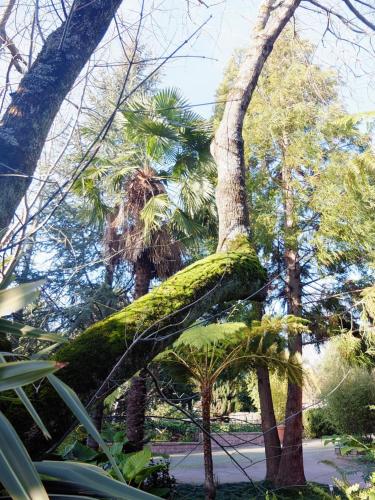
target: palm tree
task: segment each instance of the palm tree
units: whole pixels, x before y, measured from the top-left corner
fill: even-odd
[[[244,323],[218,323],[205,326],[198,326],[185,331],[174,343],[172,348],[159,355],[157,359],[168,367],[176,379],[180,378],[191,381],[196,384],[201,395],[202,425],[204,430],[203,443],[206,500],[211,500],[215,498],[215,489],[210,430],[211,409],[213,386],[223,375],[234,377],[240,373],[261,366],[271,366],[285,373],[296,382],[301,383],[301,365],[293,359],[289,359],[285,349],[285,341],[280,334],[281,329],[287,324],[298,323],[297,319],[289,317],[282,321],[278,319],[272,320],[265,316],[261,322],[254,322],[254,327],[249,327]],[[263,329],[268,325],[267,332]]]
[[[209,151],[210,129],[200,116],[190,111],[187,103],[176,89],[166,89],[151,95],[144,94],[137,97],[122,112],[121,135],[113,140],[113,155],[108,159],[99,158],[79,181],[76,189],[92,202],[97,217],[105,224],[104,238],[106,269],[106,283],[112,287],[114,271],[120,261],[126,261],[133,266],[134,280],[134,299],[148,293],[152,279],[163,279],[173,274],[181,268],[184,249],[200,237],[213,231],[215,223],[213,176],[213,163]],[[137,451],[142,448],[144,437],[144,420],[146,401],[146,375],[142,372],[132,379],[127,398],[127,434],[129,451]]]

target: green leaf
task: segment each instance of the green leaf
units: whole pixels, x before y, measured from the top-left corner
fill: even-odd
[[[19,361],[4,363],[0,363],[0,392],[30,384],[56,371],[64,365],[56,361],[34,360],[31,361]]]
[[[84,462],[91,461],[98,456],[97,452],[91,448],[75,440],[72,445],[66,448],[62,456],[66,460],[70,460],[75,459]]]
[[[44,461],[35,463],[36,468],[39,473],[61,480],[78,484],[89,491],[107,498],[141,500],[154,499],[157,498],[145,492],[131,487],[108,476],[102,468],[87,464],[80,464],[72,462],[62,462]]]
[[[13,288],[9,288],[5,290],[0,290],[0,316],[6,316],[18,311],[22,309],[27,305],[33,301],[38,295],[38,289],[45,282],[41,280],[35,282],[23,284]]]
[[[57,343],[65,343],[69,340],[61,335],[49,333],[39,329],[16,322],[0,318],[0,333],[4,333],[21,337],[33,338],[41,340],[46,341]]]
[[[175,342],[173,347],[178,347],[183,345],[188,347],[192,347],[197,349],[201,349],[208,346],[212,346],[219,342],[225,341],[229,343],[232,340],[238,340],[238,335],[244,333],[249,330],[245,323],[237,322],[231,322],[229,323],[216,323],[205,326],[198,326],[185,330]]]
[[[23,389],[19,387],[15,389],[16,394],[23,404],[32,418],[36,424],[40,429],[46,439],[51,439],[51,436],[48,431],[45,425],[38,414],[36,410],[27,396]]]
[[[127,480],[130,481],[134,479],[144,468],[148,466],[152,455],[150,449],[146,447],[144,449],[138,452],[132,453],[125,456],[125,459],[122,465],[122,470]]]
[[[0,461],[6,468],[0,467],[0,480],[13,498],[19,499],[42,500],[48,500],[48,496],[39,477],[34,465],[31,460],[26,449],[12,426],[6,417],[0,411],[0,451],[1,456]],[[21,487],[27,492],[27,496],[15,496],[16,490],[20,491]]]
[[[74,391],[68,386],[56,377],[53,375],[49,375],[48,379],[59,395],[70,409],[80,423],[84,426],[86,430],[99,445],[107,456],[118,478],[122,481],[124,480],[122,475],[108,447],[93,423],[90,417],[82,403]]]

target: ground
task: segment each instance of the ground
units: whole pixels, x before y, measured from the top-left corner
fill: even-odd
[[[324,446],[320,439],[304,441],[304,459],[306,479],[311,482],[332,485],[335,477],[341,477],[337,469],[321,461],[330,461],[348,474],[348,480],[353,483],[358,482],[364,485],[363,474],[366,470],[366,466],[358,461],[355,457],[346,458],[335,456],[333,446]],[[204,480],[203,455],[201,452],[196,453],[192,452],[188,455],[171,455],[171,473],[176,479],[178,483],[193,484],[202,484]],[[254,481],[260,481],[264,479],[265,473],[265,456],[263,447],[241,447],[238,452],[229,449],[230,452],[247,472]],[[224,452],[220,450],[213,452],[215,474],[219,484],[228,483],[239,483],[248,480]]]

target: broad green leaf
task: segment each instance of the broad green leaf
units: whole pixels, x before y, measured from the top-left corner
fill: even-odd
[[[18,311],[18,310],[22,309],[34,300],[38,295],[38,290],[45,281],[35,281],[37,282],[28,283],[4,290],[0,290],[0,316],[6,316]]]
[[[4,363],[0,363],[0,392],[23,386],[34,382],[56,371],[63,366],[63,364],[55,361],[39,361],[19,361]]]
[[[39,329],[16,322],[7,320],[3,318],[0,318],[0,333],[4,333],[21,337],[34,338],[45,341],[57,343],[64,343],[69,340],[61,335],[49,333]]]
[[[44,461],[35,463],[37,471],[41,474],[47,475],[56,479],[63,480],[77,484],[103,497],[108,498],[140,500],[155,499],[153,495],[129,486],[110,477],[100,468],[92,465],[69,462],[62,462]]]
[[[146,446],[144,449],[138,452],[132,453],[126,456],[124,461],[122,465],[122,470],[124,475],[128,481],[133,480],[144,468],[148,466],[152,455],[151,450]]]
[[[91,448],[77,441],[76,440],[73,444],[64,450],[63,458],[69,460],[75,459],[84,462],[92,460],[98,456],[97,452]]]
[[[26,449],[12,426],[6,417],[0,411],[0,449],[3,459],[3,463],[7,462],[14,474],[18,478],[18,482],[27,492],[27,497],[14,497],[17,498],[24,498],[32,500],[48,500],[48,496],[39,477],[34,465],[31,460]],[[1,468],[0,471],[0,482],[10,479],[8,468],[8,473]],[[9,485],[16,488],[16,483],[13,483]]]
[[[93,423],[90,417],[82,403],[74,391],[68,386],[56,377],[53,375],[49,375],[48,379],[57,392],[67,405],[80,423],[84,426],[86,430],[99,445],[107,456],[118,478],[122,481],[125,481],[108,447]]]

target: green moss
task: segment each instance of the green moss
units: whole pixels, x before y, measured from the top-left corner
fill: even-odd
[[[87,401],[102,382],[123,353],[131,346],[124,362],[112,383],[114,387],[129,378],[169,345],[180,333],[214,305],[228,301],[241,299],[257,292],[264,284],[266,275],[254,251],[246,241],[236,242],[235,250],[225,253],[218,253],[196,262],[179,272],[145,295],[121,311],[93,325],[75,339],[61,348],[55,357],[58,360],[66,362],[67,366],[59,372],[59,376],[75,390],[83,401]],[[71,416],[50,388],[46,386],[39,394],[41,414],[50,423],[49,428],[55,438],[63,433]],[[37,444],[32,436],[32,448],[38,447],[39,451],[44,445],[40,440]],[[134,339],[139,339],[132,346]]]

